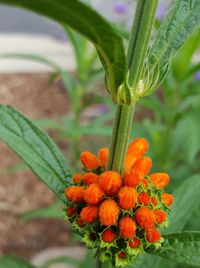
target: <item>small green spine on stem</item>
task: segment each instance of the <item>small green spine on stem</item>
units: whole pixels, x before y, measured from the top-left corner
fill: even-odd
[[[133,24],[131,32],[130,37],[127,55],[127,64],[128,84],[133,90],[133,94],[136,92],[138,83],[141,77],[141,76],[147,53],[152,29],[154,24],[156,11],[158,3],[158,0],[138,0],[137,7]],[[124,170],[124,162],[128,144],[131,130],[133,116],[135,107],[135,102],[130,105],[117,105],[116,110],[115,116],[113,124],[113,128],[110,145],[108,162],[106,168],[108,170],[114,170],[122,174]]]

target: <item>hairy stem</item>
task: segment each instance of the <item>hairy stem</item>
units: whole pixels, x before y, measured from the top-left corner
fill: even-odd
[[[136,12],[134,20],[130,37],[127,55],[127,63],[128,83],[131,88],[135,91],[140,80],[148,49],[150,37],[154,22],[155,18],[156,10],[158,4],[158,0],[138,0]],[[130,135],[132,123],[133,116],[135,107],[135,102],[129,106],[127,105],[117,105],[116,112],[114,120],[109,152],[109,157],[106,169],[109,170],[114,170],[122,174],[123,174],[124,170],[124,162]]]

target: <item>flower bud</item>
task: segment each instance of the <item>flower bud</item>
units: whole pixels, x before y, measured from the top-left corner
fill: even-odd
[[[134,165],[134,169],[137,170],[137,171],[139,175],[144,177],[145,176],[149,173],[152,166],[152,162],[151,158],[145,156],[145,157],[140,158],[136,161]]]
[[[160,232],[155,229],[156,228],[150,228],[152,229],[147,229],[146,232],[146,238],[149,243],[152,243],[160,241],[161,237],[161,236]]]
[[[133,187],[137,187],[139,183],[139,178],[138,173],[134,170],[132,170],[132,171],[126,174],[125,173],[124,183],[126,186]]]
[[[120,206],[124,209],[127,210],[132,209],[134,208],[137,201],[137,199],[138,195],[135,189],[131,187],[125,186],[126,187],[122,187],[118,193],[119,201]]]
[[[85,190],[83,186],[72,186],[65,189],[65,194],[67,198],[71,201],[76,202],[78,203],[83,201],[84,195]]]
[[[83,177],[83,175],[79,173],[77,173],[73,175],[73,182],[76,183],[80,183],[82,181]]]
[[[141,192],[138,197],[138,201],[141,205],[142,204],[146,206],[149,205],[149,204],[151,200],[150,196],[145,192]]]
[[[138,247],[140,242],[139,241],[137,238],[133,238],[135,239],[129,241],[129,245],[131,248],[135,248]]]
[[[98,184],[90,184],[88,188],[85,190],[84,195],[84,200],[87,204],[94,205],[98,204],[103,198],[104,194],[102,190],[101,189]]]
[[[115,235],[113,231],[111,230],[106,230],[102,233],[101,237],[104,242],[111,243],[115,240]]]
[[[119,233],[121,237],[129,239],[129,238],[133,238],[135,235],[136,229],[136,225],[134,221],[129,217],[128,216],[126,217],[122,217],[119,221]]]
[[[117,221],[119,214],[120,210],[118,205],[117,204],[114,200],[104,200],[100,206],[99,211],[99,216],[101,224],[107,226],[115,225],[117,222]]]
[[[66,212],[66,213],[68,217],[72,217],[76,212],[76,208],[74,207],[69,207]]]
[[[99,184],[101,188],[108,196],[112,196],[118,193],[119,190],[122,184],[122,179],[119,173],[118,173],[114,171],[106,171],[101,174],[99,180]]]
[[[153,198],[152,196],[151,201],[154,206],[157,206],[158,202],[156,198],[154,196]]]
[[[84,184],[89,185],[93,183],[97,183],[98,182],[99,176],[97,174],[90,172],[83,174],[83,180]]]
[[[172,194],[163,193],[162,196],[162,201],[168,206],[172,205],[174,201],[174,198]]]
[[[85,168],[91,170],[96,169],[99,165],[99,161],[96,155],[95,155],[90,152],[83,152],[80,157],[80,159]]]
[[[161,210],[158,210],[158,209],[154,211],[154,213],[156,217],[156,223],[160,224],[166,220],[167,216],[166,212]]]
[[[124,259],[123,258],[127,257],[126,256],[125,252],[121,251],[122,252],[118,253],[117,257],[118,255],[118,258]]]
[[[79,217],[78,219],[77,217],[76,222],[80,227],[84,227],[85,225],[83,221],[83,219],[82,221]]]
[[[91,223],[97,220],[98,218],[99,211],[97,207],[95,206],[87,206],[85,207],[81,210],[80,217],[81,220],[88,223]]]
[[[158,188],[164,188],[168,184],[170,179],[168,174],[166,173],[154,173],[150,175],[150,178],[153,184]]]
[[[108,159],[109,152],[108,148],[101,148],[98,153],[99,161],[101,166],[104,167],[105,167],[106,164]]]
[[[145,207],[140,207],[140,208],[136,210],[135,215],[136,222],[141,226],[139,227],[146,228],[150,228],[154,227],[155,221],[155,216],[154,212],[150,209]]]

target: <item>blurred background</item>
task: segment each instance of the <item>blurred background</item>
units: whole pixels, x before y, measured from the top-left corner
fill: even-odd
[[[67,28],[63,29],[52,21],[32,13],[19,9],[1,5],[0,10],[0,103],[12,105],[31,119],[52,137],[64,153],[68,164],[74,171],[80,168],[79,161],[79,152],[85,149],[90,150],[96,153],[101,146],[108,146],[114,110],[114,106],[111,102],[104,85],[104,74],[94,48],[81,36]],[[167,191],[172,192],[185,180],[200,171],[200,126],[199,122],[200,114],[200,49],[200,34],[198,30],[187,42],[172,63],[169,75],[156,94],[142,100],[138,106],[136,111],[132,137],[145,137],[150,141],[151,147],[149,154],[154,160],[154,171],[165,171],[171,174],[172,181]],[[37,179],[25,165],[4,143],[0,142],[0,255],[11,254],[16,254],[28,259],[37,259],[38,253],[50,248],[80,245],[78,238],[71,234],[70,225],[62,220],[60,205],[56,200],[53,194],[41,183]],[[135,8],[135,1],[95,0],[86,2],[106,17],[123,37],[125,46],[127,45],[129,31]],[[155,35],[171,1],[160,1],[157,13],[154,34]],[[195,220],[190,220],[184,228],[188,230],[200,229],[200,215],[198,207],[194,215]],[[172,263],[168,263],[168,267],[174,267]]]

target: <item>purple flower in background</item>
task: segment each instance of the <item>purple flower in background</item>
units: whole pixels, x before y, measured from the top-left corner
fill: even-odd
[[[195,80],[200,81],[200,71],[199,71],[195,73]]]
[[[108,112],[109,110],[108,106],[104,104],[103,104],[99,106],[99,110],[101,114],[104,114]]]
[[[114,7],[115,12],[119,14],[123,14],[127,12],[128,10],[128,5],[125,3],[117,3]]]
[[[162,20],[162,19],[164,16],[166,12],[166,7],[163,3],[159,3],[156,14],[156,19],[158,20]]]

